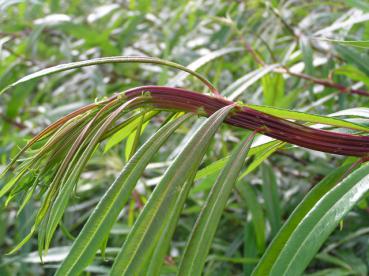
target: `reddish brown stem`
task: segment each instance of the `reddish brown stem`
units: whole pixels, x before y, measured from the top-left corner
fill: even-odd
[[[262,133],[273,138],[289,143],[315,150],[342,155],[353,156],[366,156],[369,152],[369,137],[349,134],[338,133],[312,128],[274,116],[243,106],[238,106],[235,110],[224,122],[235,126],[252,130],[258,130]],[[226,99],[197,93],[184,89],[160,86],[147,86],[131,89],[125,93],[128,99],[131,99],[139,96],[146,92],[150,93],[151,97],[148,97],[144,104],[149,104],[161,109],[176,110],[190,112],[195,112],[205,116],[209,116],[221,108],[228,105],[235,103]]]

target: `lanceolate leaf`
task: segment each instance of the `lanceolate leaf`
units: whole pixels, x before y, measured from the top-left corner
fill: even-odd
[[[6,87],[0,91],[0,95],[10,88],[22,83],[38,78],[60,72],[84,67],[88,66],[104,64],[121,63],[148,63],[161,65],[170,67],[184,71],[194,76],[204,83],[213,93],[217,94],[217,91],[208,80],[199,74],[186,67],[176,63],[151,57],[135,56],[117,56],[113,57],[96,58],[84,61],[72,62],[73,63],[62,64],[41,70],[24,77]]]
[[[231,105],[223,108],[216,112],[210,117],[204,123],[197,131],[169,168],[168,168],[159,184],[155,189],[133,227],[124,244],[113,265],[111,275],[135,275],[140,273],[143,268],[142,264],[146,264],[160,237],[160,233],[165,226],[165,222],[170,218],[170,211],[173,207],[185,181],[194,174],[204,155],[208,144],[210,140],[233,106]]]
[[[213,60],[223,56],[230,53],[239,52],[243,50],[243,48],[239,47],[240,48],[231,47],[229,48],[225,48],[212,52],[204,56],[202,56],[198,59],[186,66],[189,70],[195,71],[204,65]],[[169,81],[169,85],[176,85],[185,79],[188,75],[186,72],[179,72],[174,78]]]
[[[258,202],[256,194],[253,187],[248,183],[242,180],[239,180],[236,185],[237,189],[241,196],[244,200],[249,213],[251,214],[251,221],[247,223],[252,224],[253,228],[252,235],[254,239],[255,246],[259,252],[264,252],[265,248],[266,239],[265,228],[265,222],[264,213],[261,204]],[[251,230],[252,229],[248,229],[249,234]],[[248,247],[249,245],[245,246]]]
[[[80,158],[75,158],[71,161],[72,167],[71,164],[67,170],[71,172],[68,177],[64,177],[65,183],[52,205],[49,218],[46,227],[45,246],[45,250],[47,250],[53,234],[56,228],[59,223],[65,208],[66,208],[70,195],[83,169],[93,153],[97,145],[100,138],[103,134],[119,115],[122,113],[126,106],[126,104],[122,105],[110,115],[109,115],[106,120],[94,127],[96,130],[91,133],[92,137],[86,147],[80,147],[78,151],[81,152]],[[75,155],[78,156],[79,154]]]
[[[360,52],[355,49],[339,45],[336,45],[335,49],[336,49],[338,53],[342,56],[345,61],[352,64],[357,66],[361,71],[368,75],[369,75],[369,69],[367,66],[369,59],[367,55],[361,51],[362,52]]]
[[[101,121],[106,113],[115,102],[110,102],[109,105],[104,106],[83,129],[74,142],[58,169],[51,183],[46,196],[42,203],[35,220],[34,226],[37,228],[46,217],[48,221],[50,208],[53,204],[55,199],[58,195],[64,180],[71,185],[73,185],[83,168],[95,147],[98,140],[106,129],[127,106],[135,100],[124,103],[110,114],[106,121]],[[47,229],[50,231],[42,231],[39,240],[40,248],[39,246],[40,253],[43,243],[44,233],[46,236],[46,247],[47,245],[47,241],[51,239],[51,236],[61,215],[60,211],[66,203],[64,199],[59,202],[61,203],[60,208],[54,208],[57,210],[52,225],[55,225]],[[80,151],[81,151],[81,147],[86,141],[89,135],[93,135],[93,139],[90,142],[86,150],[82,155],[83,159],[80,163],[79,161],[73,169],[71,165]],[[68,178],[70,170],[73,175]],[[97,129],[96,135],[92,132]],[[93,127],[94,122],[97,126]],[[65,196],[67,199],[67,192]],[[102,124],[101,128],[98,127]]]
[[[129,198],[136,183],[141,176],[144,169],[152,157],[172,133],[187,119],[192,115],[188,114],[176,120],[170,122],[157,131],[134,155],[123,169],[121,173],[102,198],[77,238],[73,244],[70,252],[57,271],[56,275],[71,275],[80,273],[86,267],[90,264],[97,251],[108,235],[117,217]]]
[[[314,123],[324,124],[339,127],[343,127],[362,131],[369,132],[369,128],[358,124],[352,123],[347,121],[329,117],[311,114],[283,109],[265,106],[247,105],[249,107],[256,110],[272,115],[276,116],[280,118],[297,120],[302,121]]]
[[[242,167],[246,157],[254,136],[254,132],[241,144],[235,149],[228,162],[218,178],[211,191],[190,235],[179,267],[179,275],[201,275],[205,262],[223,210]]]
[[[240,179],[244,177],[250,173],[260,165],[265,160],[272,154],[278,150],[279,149],[283,147],[286,143],[278,141],[274,141],[270,143],[268,143],[268,147],[261,152],[258,153],[252,162],[252,163],[249,164],[245,172],[244,172],[240,175]]]
[[[348,168],[348,166],[343,166],[332,173],[320,182],[305,198],[296,209],[277,235],[254,271],[253,275],[300,275],[308,265],[320,247],[346,214],[361,198],[369,189],[369,164],[367,164],[354,172],[344,179],[340,181],[343,174]]]
[[[104,148],[104,152],[107,152],[108,150],[116,145],[129,136],[134,129],[136,129],[141,119],[140,117],[142,116],[140,112],[131,118],[128,123],[123,125],[121,129],[117,130],[109,139],[106,144]],[[146,121],[150,120],[153,116],[157,115],[158,112],[154,111],[150,112],[145,113],[144,121],[146,122]]]
[[[194,172],[183,185],[180,192],[176,196],[175,202],[166,221],[165,227],[163,227],[160,233],[160,238],[149,260],[150,262],[141,272],[142,274],[147,273],[150,275],[158,275],[160,274],[164,258],[167,253],[175,230],[182,210],[189,193],[189,191],[193,183],[195,172]]]
[[[280,200],[278,196],[278,189],[275,175],[273,169],[268,164],[263,164],[261,168],[263,183],[262,188],[264,200],[264,204],[266,209],[266,213],[268,217],[270,223],[271,229],[271,236],[273,237],[278,231],[281,225],[281,221]]]
[[[358,117],[369,118],[369,108],[361,107],[363,108],[352,108],[339,111],[338,111],[334,113],[330,114],[330,116],[353,116]]]
[[[314,37],[314,39],[325,41],[329,42],[334,43],[340,44],[346,46],[350,46],[360,48],[369,48],[369,41],[367,40],[362,41],[348,40],[337,40],[324,38]]]
[[[195,179],[196,180],[203,178],[219,171],[223,168],[229,159],[230,155],[220,159],[210,164],[197,172]],[[272,147],[277,143],[279,143],[279,141],[275,141],[272,139],[267,140],[259,143],[255,143],[257,139],[254,139],[254,142],[249,151],[249,156],[254,155],[258,156],[259,154]]]
[[[233,91],[232,92],[229,96],[230,99],[233,100],[237,99],[245,90],[255,83],[264,76],[271,72],[272,71],[280,65],[277,64],[272,64],[274,65],[267,66],[259,69],[244,82],[236,89]]]

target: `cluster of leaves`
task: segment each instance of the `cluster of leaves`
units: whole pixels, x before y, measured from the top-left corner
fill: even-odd
[[[87,4],[75,0],[69,3],[54,0],[43,3],[0,2],[0,10],[7,14],[1,19],[0,58],[0,107],[1,123],[0,157],[4,166],[0,183],[1,220],[0,227],[0,275],[54,273],[73,276],[84,271],[100,274],[125,275],[192,275],[209,274],[298,275],[304,272],[316,275],[367,275],[368,268],[367,192],[369,187],[368,143],[367,139],[369,110],[363,107],[368,103],[369,73],[367,51],[369,7],[365,1],[335,1],[323,6],[319,2],[255,1],[244,3],[222,1],[172,2],[133,1],[100,5],[98,1]],[[114,92],[154,82],[165,86],[142,87],[110,96]],[[173,86],[185,86],[201,93],[178,89]],[[30,139],[21,150],[14,146],[22,144],[25,138]],[[205,86],[214,95],[202,95]]]

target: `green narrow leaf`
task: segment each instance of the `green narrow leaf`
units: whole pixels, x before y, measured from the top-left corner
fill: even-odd
[[[239,178],[241,179],[250,173],[254,170],[260,165],[261,165],[263,161],[267,159],[268,157],[279,149],[283,147],[286,143],[278,141],[273,141],[273,142],[266,144],[269,146],[263,150],[264,151],[258,153],[255,157],[251,164],[248,165],[246,171],[242,173],[240,177]]]
[[[244,181],[241,180],[237,182],[236,186],[241,196],[246,202],[246,206],[251,215],[251,223],[254,229],[253,234],[255,238],[255,244],[259,252],[264,252],[265,248],[266,239],[265,228],[265,220],[263,210],[261,204],[257,201],[257,196],[252,186]]]
[[[225,165],[229,159],[229,156],[226,156],[210,164],[197,172],[195,179],[196,180],[212,175],[217,172],[221,170]],[[270,148],[277,143],[281,143],[278,141],[270,140],[266,140],[261,142],[257,142],[257,139],[254,139],[254,142],[250,149],[249,154],[249,156],[256,155],[257,157],[260,153],[265,151],[265,150]],[[246,174],[242,176],[242,177],[246,175]],[[196,190],[196,186],[194,189]]]
[[[209,117],[195,133],[171,165],[166,171],[162,179],[151,195],[148,201],[134,225],[114,263],[111,271],[111,275],[136,275],[143,269],[142,264],[147,263],[148,259],[151,255],[152,251],[160,238],[160,233],[165,226],[165,222],[169,219],[168,215],[180,192],[184,183],[196,170],[202,159],[210,140],[220,125],[233,107],[232,105],[222,108]]]
[[[221,216],[233,187],[244,163],[254,137],[255,133],[253,133],[242,143],[236,148],[218,178],[210,192],[203,209],[202,209],[188,240],[180,263],[178,275],[201,275],[207,256]]]
[[[246,105],[246,106],[259,111],[281,118],[286,119],[290,119],[308,122],[328,125],[347,128],[362,131],[369,132],[369,127],[364,126],[340,119],[332,118],[325,116],[310,114],[302,112],[283,109],[265,106],[251,105]]]
[[[340,44],[346,46],[350,46],[360,48],[365,48],[363,49],[369,48],[369,42],[368,40],[364,41],[358,41],[340,40],[336,40],[324,38],[315,37],[312,39],[315,39],[325,41],[332,43]]]
[[[346,47],[340,45],[336,45],[335,48],[342,58],[347,62],[355,65],[363,72],[367,75],[369,75],[369,69],[367,65],[369,62],[369,57],[364,52],[360,52],[355,49]]]
[[[272,167],[264,163],[261,169],[262,176],[263,182],[262,187],[264,202],[266,208],[266,212],[271,228],[271,235],[273,238],[280,228],[282,223],[281,220],[280,200],[278,194],[278,189],[275,175],[273,171]]]
[[[105,145],[104,149],[104,153],[106,152],[129,136],[137,127],[141,119],[141,113],[140,113],[131,117],[131,118],[119,125],[120,129],[114,129],[114,134],[110,134],[109,132],[107,133],[110,138]],[[145,113],[144,122],[146,122],[159,113],[156,111],[152,111],[150,112]]]
[[[161,230],[159,234],[160,238],[152,253],[148,264],[143,266],[144,267],[141,271],[141,274],[154,275],[160,275],[162,266],[164,258],[167,253],[170,246],[171,238],[173,235],[175,230],[182,210],[191,188],[197,171],[194,171],[193,173],[184,184],[181,189],[179,193],[175,195],[175,202],[171,208],[166,220],[165,225]],[[186,136],[183,140],[187,140]]]
[[[334,70],[334,74],[337,75],[342,75],[346,76],[351,79],[356,81],[360,81],[364,83],[367,87],[368,89],[369,85],[369,76],[367,76],[364,72],[360,71],[357,67],[349,65],[343,65],[345,66],[340,66],[340,67]]]
[[[257,238],[256,234],[258,233],[255,231],[260,231],[259,229],[255,229],[251,222],[247,221],[245,224],[244,229],[244,253],[244,258],[256,258],[258,255],[258,250],[256,242]],[[243,265],[244,275],[246,276],[250,275],[255,266],[257,262],[253,263]]]
[[[277,258],[280,251],[288,240],[289,237],[303,219],[320,199],[322,197],[331,189],[335,186],[342,176],[352,164],[348,164],[343,166],[342,166],[335,170],[318,183],[304,199],[298,207],[294,211],[287,221],[282,227],[278,234],[273,240],[267,249],[266,253],[263,256],[255,271],[255,275],[267,275],[270,271],[271,267]]]
[[[173,132],[186,120],[193,114],[187,114],[175,120],[171,121],[158,130],[136,153],[126,165],[120,174],[104,195],[98,204],[73,244],[70,252],[57,271],[56,275],[74,275],[79,273],[91,263],[98,249],[109,234],[112,227],[122,209],[129,199],[134,187],[148,163],[149,163],[152,157]]]
[[[236,52],[240,52],[243,51],[243,48],[239,47],[238,48],[234,47],[229,47],[231,48],[225,48],[214,51],[202,56],[196,60],[192,62],[185,67],[189,69],[190,70],[195,71],[199,69],[199,68],[213,60],[228,54]],[[180,72],[174,77],[169,81],[169,85],[172,86],[180,84],[188,75],[186,72]]]
[[[253,273],[253,275],[300,275],[308,265],[320,247],[351,208],[353,208],[362,197],[369,189],[369,164],[365,164],[359,169],[355,171],[343,180],[340,180],[343,175],[350,165],[340,167],[325,178],[316,186],[311,191],[298,206],[288,220],[281,229],[269,247]]]
[[[283,103],[282,99],[284,96],[284,79],[282,74],[271,74],[267,75],[262,78],[263,96],[263,100],[265,105],[275,106],[279,107],[281,103]]]
[[[36,218],[35,225],[39,225],[43,219],[44,228],[39,234],[39,252],[42,253],[42,248],[45,247],[45,251],[47,252],[49,245],[56,228],[60,221],[68,202],[70,196],[77,181],[85,166],[95,150],[100,138],[112,123],[116,120],[119,115],[124,114],[124,110],[129,105],[129,101],[120,106],[115,110],[104,120],[104,108],[99,111],[92,120],[91,120],[72,146],[62,164],[61,164],[55,177],[50,185],[51,186],[46,197],[41,206]],[[63,168],[63,163],[66,166]],[[92,123],[96,124],[94,127]]]
[[[121,63],[145,63],[156,64],[170,67],[189,73],[197,78],[207,86],[213,92],[217,91],[209,81],[204,77],[192,70],[186,67],[176,63],[156,58],[151,57],[135,56],[116,56],[110,57],[98,58],[64,64],[62,64],[41,70],[26,76],[11,84],[4,88],[0,91],[0,95],[12,87],[31,80],[45,76],[60,72],[84,67],[88,66],[104,64]]]
[[[240,82],[240,84],[234,91],[228,90],[227,92],[231,94],[227,97],[231,100],[235,100],[236,99],[249,87],[265,76],[271,72],[276,68],[280,66],[279,64],[274,64],[272,65],[263,67],[257,70],[256,70],[254,74],[248,74],[249,78],[245,79],[241,78],[242,82]]]
[[[160,233],[160,238],[150,258],[150,263],[147,267],[147,275],[160,275],[161,269],[163,262],[165,256],[169,249],[171,240],[179,220],[180,215],[185,203],[194,180],[195,172],[188,179],[183,186],[180,192],[177,196],[167,220],[165,226]],[[142,274],[146,274],[146,270],[144,268],[141,272]]]
[[[135,152],[137,148],[139,143],[139,139],[142,133],[148,124],[150,122],[148,121],[145,123],[144,124],[145,113],[144,111],[140,118],[137,125],[136,130],[135,132],[132,132],[128,138],[126,143],[125,154],[126,161],[127,161],[132,157]]]

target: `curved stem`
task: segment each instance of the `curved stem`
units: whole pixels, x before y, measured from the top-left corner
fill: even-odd
[[[258,129],[263,134],[282,141],[307,148],[324,152],[342,155],[353,156],[367,156],[369,152],[369,137],[356,135],[333,132],[312,128],[255,110],[251,108],[238,105],[234,112],[229,115],[225,122],[231,125],[252,130]],[[209,116],[224,106],[236,103],[223,98],[201,94],[184,89],[164,86],[144,86],[129,90],[123,93],[129,100],[146,93],[150,95],[144,104],[149,104],[159,109],[163,109],[178,110],[188,112],[195,112],[203,116]]]

